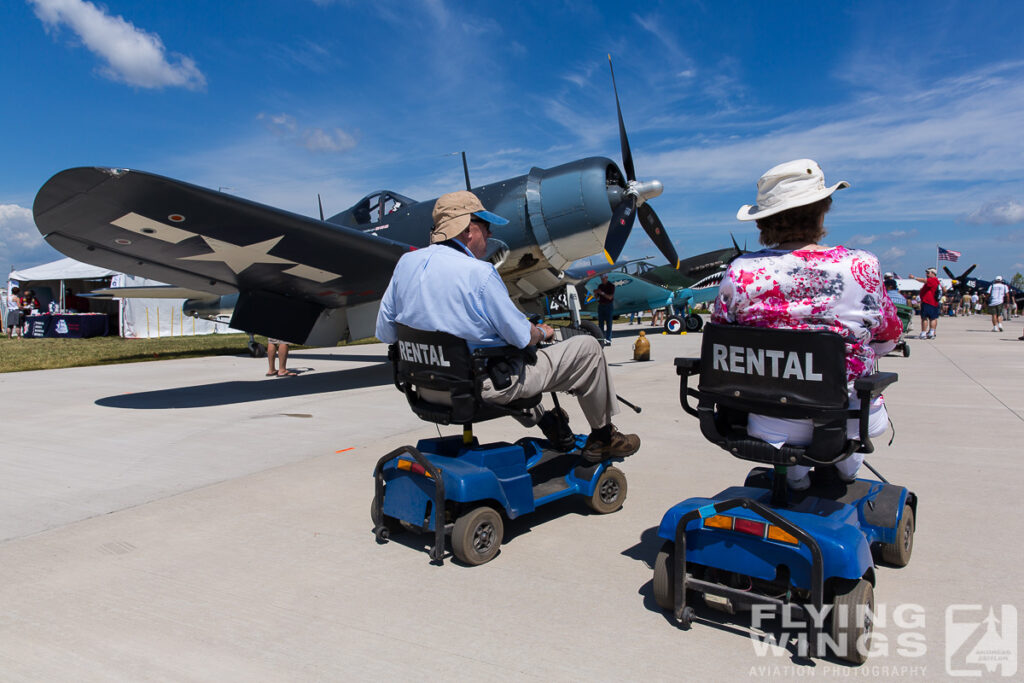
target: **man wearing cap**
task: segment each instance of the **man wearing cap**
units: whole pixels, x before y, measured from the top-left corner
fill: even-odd
[[[908,276],[924,284],[919,292],[921,302],[920,313],[922,324],[922,328],[919,339],[935,339],[940,309],[940,304],[943,293],[935,268],[927,268],[925,278],[917,277],[913,275]]]
[[[988,296],[988,311],[992,319],[993,325],[992,332],[1003,332],[1002,319],[1002,307],[1009,291],[1008,286],[1004,283],[1001,275],[997,275],[994,281],[987,290]]]
[[[407,253],[399,260],[381,303],[376,326],[376,337],[387,344],[397,340],[397,324],[428,331],[443,331],[466,340],[470,348],[509,345],[520,348],[551,340],[555,332],[548,324],[533,325],[513,303],[503,282],[492,264],[483,260],[491,227],[508,224],[508,220],[486,210],[474,193],[461,191],[444,195],[435,202],[430,246]],[[551,391],[574,392],[592,430],[583,449],[583,457],[592,462],[636,453],[641,442],[636,435],[619,433],[610,420],[618,411],[614,388],[600,343],[590,335],[580,335],[539,350],[535,364],[526,364],[520,359],[512,360],[512,384],[503,390],[495,389],[490,378],[483,382],[482,395],[485,400],[502,404]],[[537,416],[542,428],[555,447],[567,450],[572,446],[564,416],[551,412]]]
[[[884,276],[884,280],[883,284],[887,294],[892,302],[899,305],[909,305],[906,299],[898,290],[898,283],[893,273],[887,272]]]

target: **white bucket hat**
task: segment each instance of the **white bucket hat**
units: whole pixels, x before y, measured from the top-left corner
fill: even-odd
[[[830,187],[826,187],[822,170],[815,161],[808,159],[799,159],[775,166],[761,176],[758,182],[757,205],[743,205],[736,214],[739,221],[758,220],[793,208],[810,204],[829,196],[839,189],[849,187],[849,182],[841,181]]]

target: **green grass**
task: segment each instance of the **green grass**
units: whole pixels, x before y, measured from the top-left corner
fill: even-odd
[[[216,334],[150,339],[126,339],[111,336],[82,339],[59,338],[21,339],[0,336],[0,372],[9,372],[137,362],[223,355],[248,355],[246,334]],[[373,343],[376,339],[358,340],[352,344]],[[257,341],[265,345],[266,337],[256,337]],[[305,348],[293,345],[292,349]]]

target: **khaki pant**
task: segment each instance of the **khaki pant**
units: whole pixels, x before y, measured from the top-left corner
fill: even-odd
[[[577,397],[581,408],[593,430],[610,424],[612,416],[618,412],[618,407],[615,392],[601,344],[594,338],[588,335],[579,335],[537,351],[537,362],[533,365],[526,365],[517,360],[513,365],[512,385],[503,390],[495,390],[490,379],[483,381],[481,394],[483,399],[490,402],[502,404],[552,391],[571,392]]]

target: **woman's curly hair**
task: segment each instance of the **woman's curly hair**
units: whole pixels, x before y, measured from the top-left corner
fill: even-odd
[[[756,224],[760,232],[759,242],[769,247],[792,241],[807,241],[813,243],[819,243],[826,233],[820,218],[829,211],[832,203],[830,196],[811,204],[797,207],[757,220]]]

